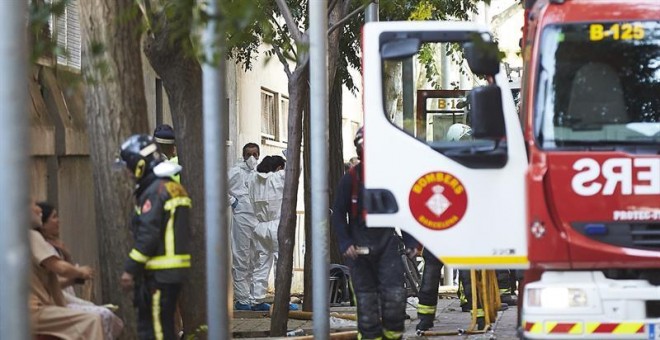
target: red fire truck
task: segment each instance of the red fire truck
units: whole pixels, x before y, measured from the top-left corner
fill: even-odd
[[[526,268],[521,313],[521,336],[530,339],[660,339],[660,0],[539,0],[528,10],[523,52],[525,67],[522,86],[522,109],[519,117],[502,70],[491,67],[488,30],[468,23],[369,23],[363,30],[363,58],[365,126],[365,175],[367,223],[370,227],[397,226],[413,235],[446,264],[456,268]],[[470,111],[465,122],[472,127],[472,138],[458,141],[441,140],[447,133],[430,118],[412,114],[414,107],[406,109],[406,103],[415,102],[396,89],[412,85],[416,91],[432,88],[433,63],[423,63],[431,52],[441,56],[462,48],[470,67],[457,63],[458,67],[471,72],[462,89],[469,90]],[[406,58],[413,58],[419,66],[406,74]],[[433,102],[415,104],[433,107]]]
[[[524,337],[532,339],[565,338],[618,339],[625,338],[660,339],[660,1],[539,0],[528,9],[523,52],[525,68],[523,82],[523,123],[529,166],[526,177],[529,261],[532,268],[527,272],[522,315]]]

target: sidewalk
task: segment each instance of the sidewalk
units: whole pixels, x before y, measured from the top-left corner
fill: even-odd
[[[406,321],[404,339],[466,339],[475,340],[482,339],[517,340],[516,329],[517,310],[514,306],[498,313],[498,317],[493,326],[493,330],[484,334],[440,336],[416,336],[415,326],[418,322],[416,314],[416,299],[410,299],[406,312],[412,318]],[[435,326],[431,331],[442,332],[456,332],[460,329],[467,329],[470,324],[470,313],[461,312],[460,303],[457,298],[439,298]],[[270,319],[264,312],[241,312],[235,311],[232,326],[232,334],[234,338],[261,338],[268,337],[270,326]],[[294,335],[313,335],[313,322],[309,320],[299,320],[289,319],[288,330],[297,333]],[[331,332],[355,330],[357,323],[353,321],[331,317],[330,324]],[[332,307],[330,311],[344,314],[355,314],[355,307]]]

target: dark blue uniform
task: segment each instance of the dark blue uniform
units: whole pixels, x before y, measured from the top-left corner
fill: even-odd
[[[358,164],[342,177],[337,191],[333,209],[332,222],[342,254],[352,245],[369,249],[369,254],[359,256],[350,263],[351,271],[351,278],[357,302],[358,330],[362,339],[374,339],[383,337],[387,339],[400,339],[404,329],[406,294],[404,287],[404,267],[399,253],[400,239],[393,228],[367,228],[364,217],[363,204],[363,196],[362,165]]]
[[[183,187],[169,178],[160,178],[151,173],[138,181],[138,186],[135,193],[136,201],[136,210],[132,226],[134,245],[125,264],[125,271],[133,275],[136,284],[134,302],[138,310],[138,335],[140,339],[177,339],[174,328],[174,314],[182,282],[186,278],[191,259],[189,248],[190,233],[188,220],[191,201]]]

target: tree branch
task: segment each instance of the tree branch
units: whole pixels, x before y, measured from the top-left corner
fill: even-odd
[[[331,26],[327,34],[330,35],[333,31],[342,26],[343,26],[343,24],[362,11],[371,3],[367,2],[356,9],[352,12],[347,15],[336,23]],[[277,0],[280,1],[282,0]]]
[[[299,45],[302,43],[302,39],[300,30],[297,25],[287,5],[284,0],[275,0],[282,15],[295,42]]]
[[[277,31],[283,39],[287,39],[289,37],[280,33],[285,31],[284,30],[281,25],[277,22],[276,18],[273,16],[271,19],[277,28],[278,29]],[[295,48],[292,48],[290,52],[292,53],[295,59],[297,59],[297,53]]]
[[[275,52],[278,57],[278,58],[283,65],[284,70],[287,75],[288,79],[291,79],[292,75],[292,73],[290,69],[288,61],[284,56],[281,51],[281,50],[278,46],[274,45],[272,45]]]

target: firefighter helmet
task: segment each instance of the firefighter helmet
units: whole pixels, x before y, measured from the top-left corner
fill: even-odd
[[[130,137],[121,145],[120,152],[120,161],[125,167],[129,169],[136,180],[141,179],[144,175],[152,170],[155,166],[161,162],[161,156],[156,143],[151,136],[144,134],[137,134]]]
[[[450,141],[456,141],[465,140],[469,139],[472,135],[472,130],[470,126],[459,123],[451,125],[447,131],[446,139]]]

